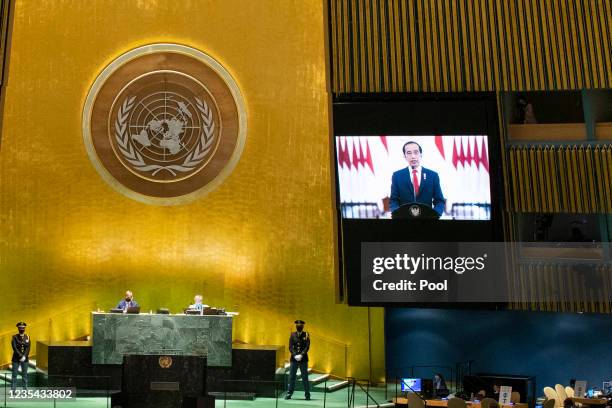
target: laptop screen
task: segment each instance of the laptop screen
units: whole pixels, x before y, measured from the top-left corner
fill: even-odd
[[[401,391],[404,392],[421,392],[421,379],[419,378],[402,378],[401,381]]]

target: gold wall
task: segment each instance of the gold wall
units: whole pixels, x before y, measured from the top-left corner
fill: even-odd
[[[206,303],[241,312],[234,325],[235,340],[261,344],[286,344],[295,317],[305,319],[313,339],[311,358],[315,369],[366,378],[371,373],[367,355],[372,354],[373,379],[382,378],[384,367],[382,309],[371,309],[372,347],[368,348],[368,310],[336,303],[335,242],[330,159],[329,98],[326,81],[325,6],[322,1],[232,0],[98,0],[94,1],[16,0],[0,154],[0,294],[0,365],[10,359],[8,341],[17,320],[27,320],[34,339],[72,339],[89,333],[89,311],[93,308],[110,309],[129,287],[145,310],[167,307],[176,312],[189,303],[195,293],[203,293]],[[231,176],[213,193],[188,205],[169,207],[150,206],[128,199],[105,184],[88,160],[81,133],[81,112],[88,88],[105,65],[128,49],[155,42],[175,42],[198,48],[222,63],[236,79],[246,100],[249,128],[243,156]]]

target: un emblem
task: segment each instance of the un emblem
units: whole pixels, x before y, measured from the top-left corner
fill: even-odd
[[[162,368],[166,369],[171,367],[173,362],[173,360],[171,356],[160,356],[158,360],[159,366]]]
[[[213,189],[227,177],[237,162],[245,142],[246,128],[246,117],[243,100],[235,81],[221,65],[209,56],[195,49],[175,44],[155,44],[136,49],[120,56],[103,70],[92,86],[85,104],[83,119],[83,135],[89,157],[101,176],[115,189],[130,197],[146,203],[166,205],[182,203],[198,197]]]

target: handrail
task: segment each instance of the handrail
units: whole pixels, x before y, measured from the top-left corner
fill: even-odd
[[[338,347],[342,349],[343,355],[343,367],[340,368],[343,369],[342,376],[346,376],[348,372],[349,353],[350,353],[352,345],[348,343],[344,343],[338,340],[327,337],[328,336],[321,335],[316,332],[311,332],[317,342],[321,340],[325,343],[329,344],[331,346]]]
[[[345,343],[339,340],[323,335],[318,332],[314,331],[308,331],[313,338],[314,338],[316,342],[320,342],[328,344],[329,346],[338,347],[342,348],[343,356],[343,367],[339,368],[344,370],[341,374],[339,371],[341,370],[336,370],[336,374],[335,377],[340,378],[345,378],[348,372],[349,353],[352,349],[352,345],[349,343]],[[285,349],[285,357],[287,357],[290,353],[287,347]],[[336,349],[331,351],[335,354],[339,351]]]
[[[341,341],[321,334],[315,331],[309,331],[310,335],[314,335],[317,340],[322,339],[327,342],[330,343],[345,347],[351,347],[351,343],[346,343]]]
[[[97,306],[97,302],[85,302],[64,308],[52,314],[45,317],[39,318],[28,323],[28,327],[35,326],[39,323],[47,324],[49,319],[59,316],[64,315],[70,312],[77,310],[88,310],[84,307],[95,305],[89,309],[94,310]],[[11,329],[0,333],[0,338],[7,336],[11,336],[16,333]]]
[[[279,394],[278,391],[278,387],[282,382],[275,380],[239,380],[225,379],[222,380],[223,386],[223,392],[224,396],[223,400],[224,408],[226,407],[227,403],[227,386],[226,388],[227,383],[245,383],[256,384],[260,383],[265,384],[274,384],[275,407],[278,407],[278,398]]]
[[[463,361],[456,362],[456,376],[455,380],[456,392],[460,392],[464,391],[463,377],[467,374],[467,375],[471,375],[472,365],[475,360],[471,359]]]
[[[281,385],[282,387],[282,381],[274,380],[230,380],[222,380],[223,384],[224,402],[224,407],[226,407],[227,395],[227,390],[226,383],[247,383],[256,385],[260,383],[263,384],[275,384],[275,404],[278,408],[278,397],[283,393],[285,388],[280,389],[280,394],[278,386]],[[327,389],[327,384],[328,380],[326,378],[323,384],[323,408],[326,408],[326,399],[328,390]]]
[[[391,368],[387,368],[386,371],[396,370],[400,370],[409,369],[413,372],[414,372],[414,368],[439,368],[452,369],[452,366],[448,365],[407,365],[405,366],[399,366]]]
[[[395,388],[395,395],[398,396],[397,387],[398,375],[389,376],[390,371],[395,371],[410,370],[410,375],[414,377],[414,369],[423,368],[434,368],[447,370],[451,373],[446,379],[447,385],[451,391],[454,385],[455,391],[459,391],[460,383],[462,387],[462,381],[458,380],[459,370],[463,365],[468,364],[468,371],[471,372],[471,365],[475,360],[466,360],[466,361],[455,362],[455,368],[451,365],[408,365],[389,368],[385,368],[385,379],[387,384],[390,378],[393,378],[396,385]],[[388,388],[386,385],[385,390],[385,398],[388,398]]]
[[[110,394],[110,389],[111,377],[103,375],[66,375],[54,374],[52,375],[47,375],[47,379],[61,378],[80,379],[105,379],[106,384],[105,388],[106,396],[106,407],[109,408],[111,399]],[[4,381],[3,385],[4,393],[4,403],[3,407],[7,407],[7,389],[10,383]],[[50,387],[58,387],[57,385],[53,385]],[[53,401],[55,408],[56,400]],[[48,384],[45,388],[49,388]],[[78,390],[75,386],[74,388]]]
[[[347,377],[347,380],[351,385],[348,390],[347,408],[353,408],[355,404],[355,387],[358,386],[366,395],[366,406],[369,406],[369,401],[372,400],[376,406],[376,407],[380,407],[380,404],[370,395],[369,391],[371,383],[369,379],[359,379],[352,377]],[[367,388],[364,390],[362,383],[365,383]]]

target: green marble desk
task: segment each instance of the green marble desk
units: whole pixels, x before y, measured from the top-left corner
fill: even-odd
[[[140,314],[123,314],[92,312],[92,364],[122,364],[123,354],[165,354],[207,356],[207,365],[231,367],[232,362],[232,316]]]

